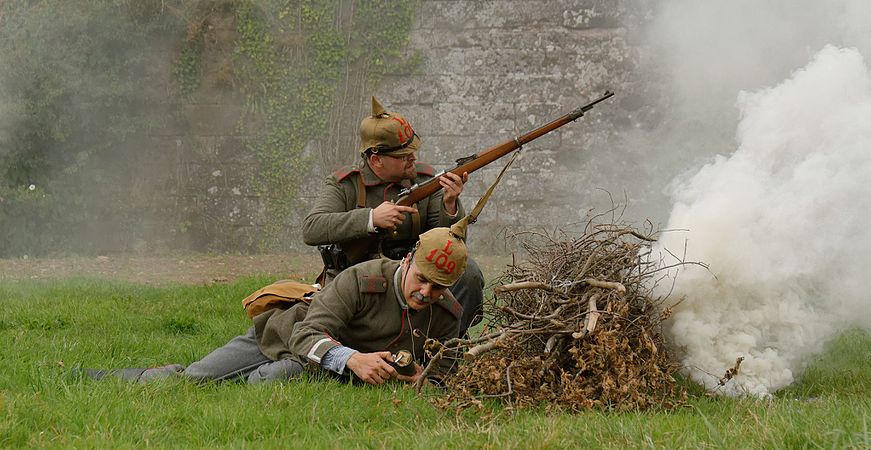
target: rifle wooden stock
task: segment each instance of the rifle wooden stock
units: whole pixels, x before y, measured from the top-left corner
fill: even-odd
[[[603,96],[563,116],[529,132],[503,142],[474,155],[458,159],[457,166],[448,171],[460,176],[464,173],[471,173],[485,166],[530,142],[563,126],[576,120],[581,117],[598,103],[614,95],[612,91],[606,91]],[[428,181],[411,187],[403,191],[396,201],[396,205],[410,206],[433,194],[442,188],[438,181],[439,176],[445,173],[439,173]]]

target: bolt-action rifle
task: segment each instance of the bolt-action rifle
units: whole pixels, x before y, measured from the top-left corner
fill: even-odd
[[[597,104],[613,96],[614,92],[606,91],[602,96],[544,125],[529,132],[505,141],[476,154],[457,159],[455,167],[447,171],[441,171],[425,182],[416,184],[401,191],[395,203],[402,206],[411,206],[442,189],[437,179],[449,171],[460,176],[464,173],[471,173],[520,148],[525,144],[534,140],[580,118]],[[334,244],[318,247],[327,269],[343,270],[347,267],[367,259],[368,255],[382,254],[393,259],[398,259],[405,255],[408,249],[399,247],[391,249],[383,248],[381,244],[386,230],[379,232],[379,239],[364,239],[346,242],[341,245]]]
[[[483,167],[534,140],[580,118],[597,104],[613,96],[613,92],[607,91],[601,97],[586,104],[559,118],[529,132],[505,141],[481,152],[465,157],[456,160],[456,166],[448,171],[461,176],[465,173],[471,173]],[[447,172],[441,171],[425,182],[414,185],[401,191],[400,196],[394,203],[403,206],[410,206],[431,195],[441,189],[438,179]]]

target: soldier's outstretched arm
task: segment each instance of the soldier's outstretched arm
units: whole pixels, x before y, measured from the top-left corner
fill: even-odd
[[[320,365],[327,352],[343,345],[334,338],[341,335],[359,309],[359,301],[360,297],[356,271],[353,267],[341,273],[333,282],[326,285],[324,289],[315,295],[303,320],[295,323],[286,344],[288,349],[301,358]]]

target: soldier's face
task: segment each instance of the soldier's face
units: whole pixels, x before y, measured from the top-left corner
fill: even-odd
[[[433,303],[441,299],[449,287],[434,283],[427,279],[417,268],[415,264],[406,258],[403,264],[405,272],[402,278],[404,280],[402,290],[405,300],[409,307],[416,310],[421,310],[429,306]]]
[[[382,168],[382,173],[378,175],[386,181],[393,182],[400,181],[404,179],[413,180],[416,176],[416,151],[409,154],[396,157],[388,155],[378,155]]]

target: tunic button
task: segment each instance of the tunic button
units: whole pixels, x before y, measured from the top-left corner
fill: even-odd
[[[398,237],[398,230],[394,230],[393,233],[393,237]]]

